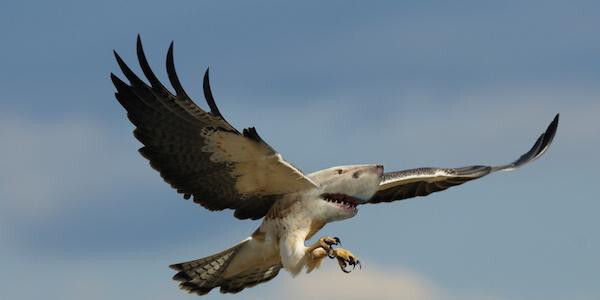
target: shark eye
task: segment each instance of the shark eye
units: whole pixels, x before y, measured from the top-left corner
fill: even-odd
[[[354,172],[352,176],[353,176],[354,179],[359,178],[359,177],[361,173],[361,171],[357,171],[355,172]]]
[[[338,175],[341,175],[343,172],[343,170],[341,169],[337,169],[336,171]]]

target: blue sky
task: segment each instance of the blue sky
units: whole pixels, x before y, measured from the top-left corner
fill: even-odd
[[[426,198],[361,208],[357,218],[328,225],[320,234],[337,236],[364,262],[365,268],[348,276],[338,271],[331,260],[320,273],[293,279],[284,272],[271,282],[242,292],[241,299],[275,299],[285,295],[302,299],[329,292],[328,299],[356,299],[370,295],[390,299],[598,299],[600,205],[594,192],[600,159],[600,99],[600,5],[593,1],[455,1],[447,4],[430,1],[341,1],[292,3],[245,1],[230,2],[186,1],[28,1],[0,3],[0,141],[0,299],[193,299],[177,289],[168,264],[213,254],[246,237],[259,223],[233,219],[231,212],[211,213],[180,198],[141,158],[123,109],[117,104],[108,74],[119,71],[112,55],[113,48],[138,71],[135,56],[135,37],[140,32],[150,61],[159,77],[166,79],[164,60],[169,42],[175,40],[175,62],[184,87],[202,106],[201,81],[205,68],[210,66],[213,91],[223,113],[237,128],[256,126],[262,136],[287,159],[308,172],[335,165],[359,163],[383,163],[388,171],[424,166],[455,166],[508,162],[526,151],[558,111],[562,117],[554,145],[543,158],[517,172],[497,174]],[[213,292],[206,299],[234,298]]]

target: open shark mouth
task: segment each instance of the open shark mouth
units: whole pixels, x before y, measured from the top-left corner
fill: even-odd
[[[357,207],[361,202],[357,199],[351,196],[345,194],[339,193],[325,193],[321,195],[321,198],[329,202],[334,203],[343,208],[350,209],[356,209]]]

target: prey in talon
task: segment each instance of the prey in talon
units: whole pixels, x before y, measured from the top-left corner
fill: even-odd
[[[216,287],[223,293],[237,293],[248,287],[271,280],[283,269],[295,276],[303,270],[310,272],[318,268],[326,257],[336,258],[343,272],[351,272],[360,262],[350,251],[339,247],[339,238],[323,237],[308,247],[307,242],[328,223],[355,217],[360,205],[389,202],[427,195],[483,177],[493,172],[514,170],[537,159],[547,151],[556,133],[559,116],[557,115],[528,151],[513,162],[499,166],[477,165],[455,168],[419,168],[385,173],[382,164],[348,165],[328,168],[306,174],[287,161],[259,135],[254,126],[239,130],[231,125],[218,108],[210,85],[208,68],[204,76],[203,91],[206,104],[203,108],[196,104],[184,89],[175,69],[173,43],[169,48],[166,59],[167,77],[172,88],[167,87],[151,69],[138,35],[136,51],[143,78],[134,72],[115,51],[115,57],[123,75],[110,74],[116,90],[115,97],[127,112],[127,116],[135,127],[134,135],[144,146],[138,150],[160,174],[182,197],[213,211],[231,209],[237,219],[262,219],[262,223],[248,238],[233,246],[210,256],[171,265],[176,272],[172,279],[179,281],[180,289],[203,296]],[[307,122],[305,131],[315,135],[320,131]],[[324,150],[335,145],[303,145]]]

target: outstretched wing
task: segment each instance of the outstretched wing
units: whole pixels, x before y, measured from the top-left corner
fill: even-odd
[[[140,66],[150,85],[145,83],[133,73],[115,51],[115,57],[123,73],[128,80],[127,84],[111,73],[111,78],[117,90],[116,98],[127,111],[128,118],[135,126],[134,135],[144,146],[138,150],[161,175],[163,179],[187,199],[193,196],[193,201],[211,210],[235,209],[235,217],[242,219],[257,219],[264,216],[274,201],[284,194],[317,186],[299,170],[287,162],[259,136],[254,128],[244,129],[241,133],[229,124],[220,113],[213,98],[209,83],[208,69],[204,77],[204,94],[211,112],[205,112],[193,102],[183,89],[176,74],[173,59],[173,43],[169,48],[166,64],[169,79],[176,93],[169,92],[153,73],[145,57],[139,35],[137,45],[137,55]]]
[[[557,128],[559,119],[559,115],[557,114],[544,133],[542,133],[530,150],[515,161],[506,165],[494,166],[470,166],[459,168],[420,168],[387,173],[384,174],[378,190],[374,196],[367,203],[389,202],[399,200],[428,195],[434,192],[442,191],[450,187],[462,184],[468,181],[480,178],[496,171],[509,171],[517,168],[538,158],[546,152],[550,145],[555,135]]]

